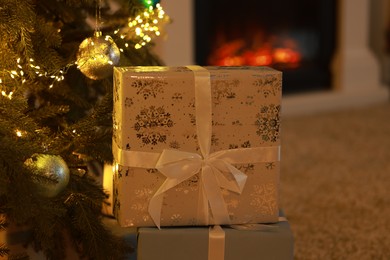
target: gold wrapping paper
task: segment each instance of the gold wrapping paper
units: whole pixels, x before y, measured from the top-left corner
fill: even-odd
[[[115,68],[114,77],[115,81],[114,96],[114,143],[121,150],[139,153],[160,153],[167,148],[192,153],[200,153],[195,121],[199,120],[195,107],[194,73],[189,68],[147,67],[130,67],[128,68]],[[281,73],[268,68],[230,68],[208,67],[210,73],[212,98],[211,103],[212,115],[211,154],[223,150],[242,148],[279,147],[280,121]],[[242,163],[234,166],[247,175],[247,182],[241,194],[224,189],[220,190],[232,224],[277,221],[278,209],[278,191],[279,161],[267,161],[259,163]],[[122,226],[150,226],[154,224],[148,211],[148,203],[165,180],[165,176],[152,167],[147,169],[118,165],[114,178],[114,212]],[[195,175],[165,192],[160,220],[162,226],[183,225],[228,224],[213,221],[213,214],[208,214],[209,219],[199,218],[199,209],[204,208],[204,203],[200,197],[199,175]]]

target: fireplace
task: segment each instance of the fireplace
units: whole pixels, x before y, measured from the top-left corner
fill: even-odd
[[[388,101],[390,89],[381,82],[381,69],[378,57],[386,56],[384,52],[375,52],[380,56],[374,55],[369,43],[375,38],[379,44],[384,37],[381,32],[385,31],[387,23],[378,22],[386,17],[386,13],[390,8],[390,2],[386,0],[336,0],[335,7],[337,12],[335,21],[336,25],[335,45],[333,57],[330,63],[330,68],[326,68],[331,76],[330,84],[316,91],[301,91],[295,94],[283,96],[283,115],[292,115],[314,113],[353,107],[359,107],[380,102]],[[196,48],[195,13],[196,3],[200,0],[183,0],[179,1],[162,1],[164,8],[174,22],[165,28],[166,36],[158,38],[155,51],[167,66],[180,66],[192,64],[197,64],[196,57]],[[283,88],[288,84],[286,77],[284,77]],[[305,73],[305,77],[311,77],[312,73]],[[243,6],[248,1],[242,1]],[[271,3],[279,0],[270,0]],[[373,33],[378,36],[372,37]],[[205,13],[205,17],[209,14]],[[382,17],[381,19],[373,19]]]
[[[248,0],[239,5],[237,1],[221,0],[195,0],[195,55],[196,63],[201,65],[224,66],[270,66],[283,71],[284,85],[284,94],[331,88],[331,76],[330,65],[335,46],[336,26],[336,0],[297,0],[293,1],[287,0]]]

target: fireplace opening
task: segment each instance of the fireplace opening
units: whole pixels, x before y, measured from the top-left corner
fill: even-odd
[[[283,71],[283,78],[284,94],[321,90],[331,88],[331,76],[330,63],[335,48],[336,26],[336,0],[297,0],[293,1],[287,0],[248,0],[239,2],[230,0],[195,0],[195,55],[196,63],[200,65],[219,66],[268,66]]]

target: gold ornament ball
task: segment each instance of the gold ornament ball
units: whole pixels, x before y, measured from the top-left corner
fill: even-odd
[[[51,198],[56,196],[66,188],[69,182],[70,176],[70,172],[68,167],[66,163],[60,156],[44,154],[38,154],[33,156],[24,163],[33,169],[33,180],[40,194],[45,197]]]
[[[77,64],[79,69],[83,74],[89,78],[94,80],[98,80],[106,78],[112,75],[113,67],[119,63],[120,55],[120,51],[113,39],[109,36],[102,36],[101,32],[97,31],[94,36],[86,39],[80,44],[79,49],[77,55]]]

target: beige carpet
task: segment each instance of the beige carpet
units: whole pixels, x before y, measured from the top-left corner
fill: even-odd
[[[295,259],[356,259],[360,260],[369,259],[390,259],[390,103],[359,109],[317,115],[283,118],[282,138],[281,203],[293,229],[295,241]]]

